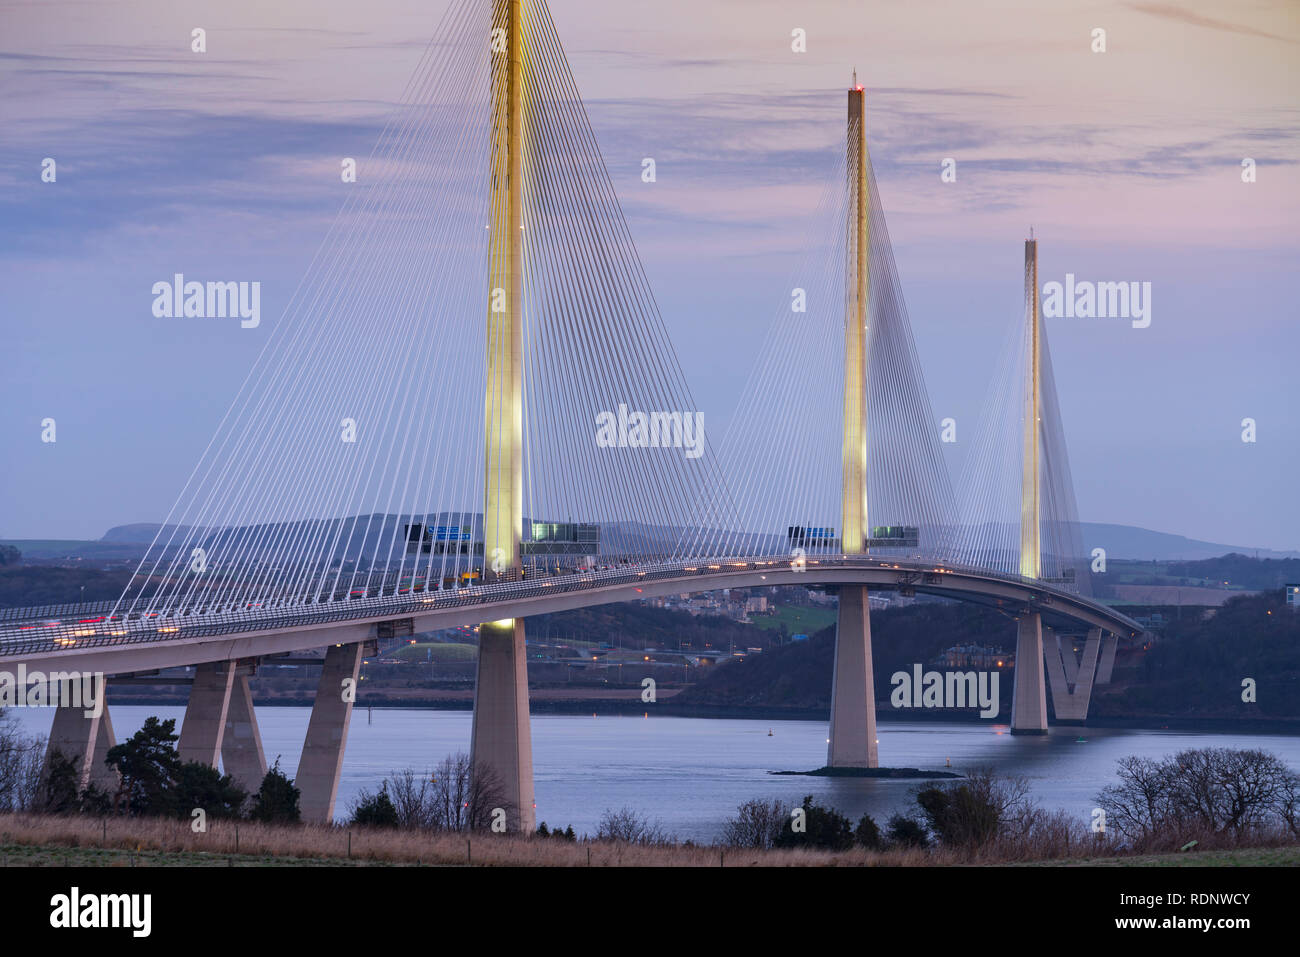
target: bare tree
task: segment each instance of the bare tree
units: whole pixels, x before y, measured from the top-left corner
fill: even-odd
[[[1119,783],[1104,788],[1098,796],[1098,804],[1106,813],[1108,823],[1132,843],[1145,845],[1182,839],[1187,833],[1230,835],[1233,839],[1251,833],[1284,829],[1297,834],[1297,808],[1300,779],[1276,754],[1256,749],[1207,748],[1186,750],[1158,761],[1133,756],[1119,761]]]
[[[38,805],[41,789],[41,775],[46,741],[43,737],[23,735],[13,714],[0,710],[0,811],[21,811],[34,809]]]
[[[1215,822],[1217,829],[1240,833],[1250,830],[1268,829],[1286,816],[1282,810],[1286,803],[1288,793],[1295,787],[1296,775],[1274,754],[1256,749],[1241,750],[1221,748],[1209,750],[1213,753],[1205,776],[1212,782],[1208,789],[1216,796],[1213,804],[1217,812]]]
[[[503,780],[493,768],[480,762],[477,767],[473,765],[468,754],[460,752],[444,759],[434,771],[431,783],[430,810],[432,825],[437,830],[489,830],[498,811],[504,811],[507,823],[518,823],[517,808],[509,801]]]
[[[397,812],[400,828],[436,829],[436,805],[434,799],[435,786],[432,775],[417,776],[410,768],[394,772],[386,782],[390,798]]]
[[[1118,761],[1118,783],[1104,787],[1097,797],[1098,806],[1105,812],[1107,826],[1130,840],[1146,841],[1169,826],[1175,817],[1172,801],[1173,783],[1168,762],[1137,756],[1128,756]]]
[[[724,827],[722,838],[724,843],[733,847],[760,848],[772,848],[791,812],[790,808],[778,799],[767,800],[753,799],[739,805],[736,817],[728,821]]]
[[[606,809],[598,826],[597,839],[633,844],[648,845],[668,844],[672,842],[658,822],[651,822],[628,807],[618,810]]]
[[[1284,784],[1278,796],[1277,803],[1278,813],[1293,838],[1300,839],[1300,776],[1292,775]]]

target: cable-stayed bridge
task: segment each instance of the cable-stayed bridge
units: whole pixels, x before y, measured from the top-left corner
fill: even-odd
[[[1045,732],[1047,675],[1058,719],[1083,719],[1095,672],[1105,681],[1117,637],[1137,633],[1136,623],[1091,598],[1037,291],[1037,243],[1025,243],[1025,314],[1014,325],[981,437],[955,493],[944,464],[866,142],[864,89],[848,90],[845,150],[802,265],[762,347],[727,436],[713,443],[675,356],[544,0],[454,0],[338,219],[124,594],[115,602],[0,612],[2,667],[123,674],[198,665],[180,741],[181,758],[218,764],[253,788],[267,769],[247,682],[260,657],[328,645],[297,780],[307,819],[331,818],[361,657],[377,639],[463,624],[480,625],[472,756],[506,783],[511,828],[534,827],[525,635],[528,615],[690,591],[798,583],[837,590],[839,610],[828,765],[867,768],[877,766],[868,589],[926,593],[996,605],[1018,622],[1014,731]],[[112,719],[60,707],[49,744],[77,760],[83,779],[102,778]],[[1088,632],[1082,664],[1051,629]]]

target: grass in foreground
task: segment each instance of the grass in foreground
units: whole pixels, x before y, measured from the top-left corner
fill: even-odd
[[[194,834],[186,821],[84,818],[31,815],[0,815],[0,866],[185,867],[210,866],[670,866],[934,866],[970,864],[970,859],[949,851],[896,850],[877,852],[860,849],[833,853],[811,850],[750,850],[704,846],[640,846],[601,841],[571,843],[552,839],[495,835],[431,834],[318,826],[283,826],[211,821],[207,833]],[[1300,844],[1275,847],[1114,857],[1076,857],[1045,861],[974,861],[975,865],[1009,863],[1030,865],[1128,867],[1173,866],[1300,866]]]

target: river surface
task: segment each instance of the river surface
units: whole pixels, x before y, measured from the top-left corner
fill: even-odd
[[[532,728],[538,821],[573,826],[577,834],[594,833],[604,810],[630,807],[682,840],[714,841],[739,804],[751,798],[780,798],[795,805],[808,793],[856,820],[866,811],[881,825],[895,812],[907,809],[916,780],[843,779],[771,775],[772,770],[812,770],[825,764],[827,724],[815,721],[773,721],[656,717],[533,715]],[[878,725],[880,765],[943,770],[950,759],[953,771],[985,764],[1028,779],[1036,803],[1048,809],[1062,808],[1087,822],[1099,788],[1115,780],[1116,760],[1133,753],[1157,758],[1189,747],[1224,746],[1270,749],[1300,771],[1300,736],[1123,729],[1053,728],[1049,736],[1011,736],[1006,725],[889,722]],[[342,819],[361,788],[375,789],[392,771],[409,767],[424,773],[449,754],[470,749],[471,713],[454,711],[358,708],[353,715],[335,814]],[[306,707],[261,707],[257,712],[268,763],[277,760],[290,776],[295,773],[310,712]],[[178,706],[112,706],[111,715],[118,741],[137,731],[149,715],[176,719],[179,731],[185,709]],[[28,733],[47,734],[52,720],[52,709],[14,709]]]

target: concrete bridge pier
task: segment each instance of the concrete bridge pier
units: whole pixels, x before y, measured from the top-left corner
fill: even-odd
[[[1047,734],[1046,685],[1044,678],[1044,645],[1041,616],[1038,612],[1027,611],[1019,617],[1014,676],[1011,727],[1012,734]]]
[[[250,668],[240,668],[235,675],[232,686],[221,749],[223,769],[241,787],[253,795],[260,788],[267,771],[267,764],[249,687]]]
[[[480,624],[471,750],[472,769],[491,768],[503,787],[508,830],[530,834],[536,829],[524,619],[516,618]]]
[[[57,751],[72,763],[77,773],[77,791],[84,790],[91,782],[111,795],[117,791],[118,779],[117,773],[105,764],[107,753],[116,743],[108,707],[105,700],[98,716],[86,717],[83,707],[60,707],[56,709],[48,740],[42,773],[42,786],[49,772],[51,757]]]
[[[216,768],[221,754],[236,664],[232,661],[219,661],[196,665],[193,681],[177,748],[181,762],[195,761]]]
[[[866,587],[845,584],[839,588],[839,605],[833,676],[830,730],[827,765],[831,767],[878,768],[878,755],[868,594]]]
[[[1093,628],[1085,640],[1082,662],[1075,659],[1072,640],[1063,636],[1053,636],[1054,640],[1047,642],[1045,649],[1045,660],[1051,687],[1053,705],[1057,722],[1064,724],[1081,724],[1085,723],[1101,642],[1101,629]]]
[[[1065,681],[1070,685],[1074,685],[1078,681],[1079,667],[1079,662],[1074,653],[1074,636],[1054,632],[1059,649],[1059,659],[1063,664]],[[1050,640],[1044,647],[1048,649],[1045,653],[1049,662],[1051,661]],[[1051,670],[1049,669],[1049,682],[1051,677]]]
[[[333,819],[335,802],[365,642],[329,646],[327,650],[294,785],[300,790],[300,805],[302,821],[310,823],[330,823]]]
[[[1111,682],[1118,641],[1118,636],[1111,634],[1106,634],[1102,640],[1099,665],[1095,681],[1096,685],[1105,685]]]

